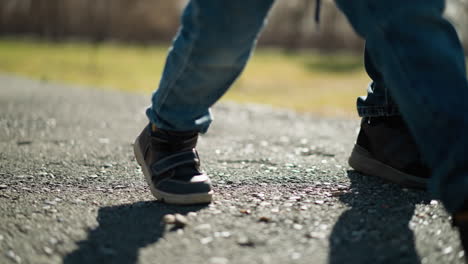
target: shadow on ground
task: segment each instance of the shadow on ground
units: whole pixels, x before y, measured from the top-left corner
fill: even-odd
[[[419,203],[424,203],[429,200],[428,196],[424,191],[405,190],[393,184],[386,184],[377,178],[361,175],[353,171],[349,171],[348,176],[351,181],[351,192],[340,196],[341,201],[351,207],[340,216],[333,229],[330,238],[329,264],[352,263],[422,263],[415,247],[414,236],[408,225],[415,211],[415,206]]]
[[[175,213],[186,214],[190,212],[201,210],[207,205],[193,206],[173,206],[156,202],[138,202],[133,204],[105,207],[101,208],[98,213],[98,226],[89,232],[87,240],[84,240],[78,243],[78,249],[65,256],[63,263],[66,264],[91,263],[103,263],[132,264],[138,262],[138,254],[140,249],[150,244],[157,242],[163,236],[166,229],[162,221],[163,216],[170,213]]]

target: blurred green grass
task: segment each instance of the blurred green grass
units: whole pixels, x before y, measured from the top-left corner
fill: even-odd
[[[245,103],[257,103],[292,109],[303,112],[312,112],[329,116],[355,116],[355,97],[365,93],[365,88],[369,80],[364,71],[361,56],[341,53],[325,54],[310,52],[286,53],[276,49],[258,48],[242,75],[222,100],[229,100]],[[106,43],[96,45],[79,42],[67,42],[61,43],[45,42],[29,39],[21,39],[1,38],[0,43],[0,72],[25,76],[46,81],[56,81],[79,84],[106,89],[113,89],[150,94],[157,87],[164,64],[168,46],[147,46],[126,44]]]

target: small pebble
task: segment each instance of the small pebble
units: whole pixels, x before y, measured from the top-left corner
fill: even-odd
[[[265,194],[263,193],[255,193],[257,194],[253,194],[252,196],[260,198],[264,198],[265,196]]]
[[[8,187],[7,185],[3,184],[0,185],[0,190],[5,189],[9,188]]]
[[[301,254],[297,252],[293,252],[291,255],[291,259],[295,260],[300,259],[302,255]]]
[[[48,247],[44,247],[43,249],[46,254],[48,255],[52,255],[53,254],[53,250],[52,249]]]
[[[48,200],[44,201],[44,204],[49,205],[55,205],[58,203],[55,201],[51,201]]]
[[[52,245],[54,245],[58,243],[58,240],[56,238],[52,237],[49,239],[49,243]]]
[[[213,238],[211,237],[206,237],[201,239],[200,238],[200,243],[203,244],[207,244],[212,242],[213,240]]]
[[[83,200],[76,198],[78,199],[76,199],[71,203],[76,204],[82,204],[85,202]]]
[[[442,252],[444,255],[452,253],[453,249],[450,245],[449,247],[444,248]]]
[[[197,216],[197,213],[195,212],[190,212],[187,214],[187,218],[188,217],[192,218]]]
[[[214,233],[215,237],[218,237],[227,238],[231,236],[231,233],[227,231],[222,231],[224,232],[216,232]]]
[[[49,213],[52,213],[53,214],[58,212],[58,210],[54,208],[50,208],[45,210]]]
[[[251,213],[251,211],[246,209],[242,209],[241,208],[240,213],[247,215],[250,215]]]
[[[175,222],[175,216],[171,214],[168,214],[163,217],[163,222],[166,224],[174,224]]]
[[[27,225],[19,225],[18,228],[20,232],[27,234],[31,229],[31,227]]]
[[[307,238],[314,239],[323,239],[327,236],[325,234],[316,232],[311,232],[305,235]]]
[[[6,256],[16,263],[21,263],[21,258],[17,255],[16,254],[16,253],[11,250],[9,250],[8,252],[7,250]]]
[[[238,237],[237,243],[241,246],[251,247],[255,246],[254,242],[249,239],[248,237],[243,236],[239,238]]]
[[[297,230],[301,230],[303,227],[303,226],[299,224],[295,224],[294,223],[293,228]]]
[[[289,197],[289,200],[293,201],[297,201],[301,199],[301,197],[299,196],[293,196]]]
[[[188,225],[188,221],[186,217],[180,214],[175,214],[175,223],[174,223],[176,227],[181,228],[186,227],[184,226]]]
[[[210,260],[210,264],[228,264],[229,262],[230,261],[226,258],[218,257],[212,257]]]

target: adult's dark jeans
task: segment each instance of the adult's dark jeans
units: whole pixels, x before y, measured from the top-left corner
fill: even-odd
[[[398,107],[390,94],[390,92],[386,85],[382,74],[372,59],[370,55],[368,47],[366,45],[365,54],[365,67],[368,74],[372,80],[367,89],[367,96],[362,96],[357,98],[357,110],[360,117],[371,117],[394,116],[400,115]]]
[[[356,31],[366,40],[368,62],[372,63],[371,77],[378,77],[396,103],[401,114],[408,125],[425,160],[433,171],[429,189],[436,197],[441,199],[449,212],[454,212],[461,209],[468,197],[468,87],[463,50],[453,26],[443,18],[445,0],[413,0],[409,1],[399,0],[335,0],[339,7],[346,15]]]

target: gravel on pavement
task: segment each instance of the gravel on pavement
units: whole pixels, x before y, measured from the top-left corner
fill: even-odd
[[[425,263],[463,263],[463,255],[458,236],[441,204],[422,191],[410,190],[352,171],[347,164],[347,159],[356,137],[359,121],[318,117],[270,107],[223,102],[214,107],[215,121],[210,131],[201,137],[199,147],[203,168],[212,177],[216,194],[213,204],[196,206],[176,206],[155,202],[134,159],[131,146],[134,139],[147,122],[144,111],[149,103],[150,96],[37,81],[9,76],[0,76],[0,263],[63,263],[67,264],[90,263],[184,263],[217,264],[240,263]]]

